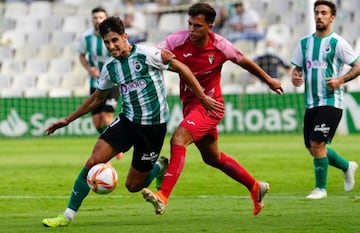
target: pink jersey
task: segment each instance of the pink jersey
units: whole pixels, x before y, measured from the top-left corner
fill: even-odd
[[[203,48],[199,48],[194,46],[189,37],[189,30],[184,30],[173,33],[166,37],[164,41],[158,45],[162,48],[165,48],[171,51],[175,54],[176,58],[188,66],[194,74],[207,95],[219,101],[223,101],[220,85],[221,71],[222,65],[229,60],[235,63],[239,63],[244,57],[243,53],[236,48],[227,40],[219,35],[209,31],[209,42],[207,46]],[[198,100],[188,86],[181,79],[180,84],[180,97],[185,106],[190,103],[198,102]]]

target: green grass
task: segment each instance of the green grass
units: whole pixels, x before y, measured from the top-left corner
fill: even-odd
[[[56,229],[44,228],[41,223],[42,218],[56,216],[64,211],[74,180],[91,151],[96,138],[76,138],[70,139],[50,137],[42,139],[12,140],[1,139],[0,144],[0,219],[1,223],[0,232],[13,233],[68,232],[105,232],[188,233],[227,233],[242,232],[287,233],[360,232],[360,199],[359,184],[349,193],[343,192],[343,177],[341,172],[331,167],[328,173],[328,199],[311,201],[304,198],[313,187],[314,182],[312,160],[303,146],[301,135],[250,135],[246,136],[236,135],[220,135],[220,149],[235,158],[258,179],[268,181],[271,185],[271,192],[266,196],[264,210],[257,216],[252,216],[252,204],[246,189],[218,171],[205,165],[193,145],[188,148],[186,166],[170,199],[165,214],[161,216],[154,215],[151,205],[143,201],[140,193],[130,194],[124,187],[124,183],[131,159],[131,153],[127,153],[121,161],[114,160],[113,164],[119,174],[119,186],[113,193],[106,195],[90,194],[83,204],[74,221],[69,227]],[[332,146],[347,159],[359,161],[359,149],[360,135],[345,136],[337,135]],[[162,154],[167,154],[169,150],[169,141],[167,137]]]

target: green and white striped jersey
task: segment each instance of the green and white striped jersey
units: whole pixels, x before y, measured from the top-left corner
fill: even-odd
[[[333,32],[326,37],[318,37],[313,34],[307,36],[301,39],[297,46],[291,62],[294,65],[302,68],[305,84],[305,94],[306,108],[313,108],[319,106],[332,106],[338,108],[343,108],[343,87],[341,86],[335,90],[331,90],[327,88],[326,82],[325,78],[336,78],[341,75],[344,64],[352,65],[359,57],[350,45],[340,36]]]
[[[169,119],[169,109],[167,104],[162,70],[167,70],[170,64],[164,65],[161,58],[161,51],[157,48],[138,45],[134,45],[129,57],[118,59],[111,57],[104,65],[100,76],[98,90],[104,90],[109,89],[115,86],[119,86],[122,99],[122,111],[129,120],[137,124],[146,125],[153,125],[167,122]]]
[[[77,50],[79,54],[86,54],[89,65],[95,67],[100,71],[102,68],[104,64],[110,56],[110,54],[104,45],[102,37],[99,35],[95,34],[95,30],[96,29],[92,28],[85,32],[81,35],[79,44]],[[90,85],[91,88],[96,88],[98,84],[98,79],[93,77],[89,77]]]

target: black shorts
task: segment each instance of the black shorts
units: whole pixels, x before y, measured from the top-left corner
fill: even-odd
[[[317,107],[309,109],[306,109],[304,119],[304,130],[303,128],[305,146],[308,148],[310,147],[310,141],[313,141],[330,143],[335,133],[341,119],[342,115],[342,109],[337,108],[329,106],[320,106],[322,107]]]
[[[107,112],[114,113],[116,109],[118,103],[118,99],[120,94],[119,91],[119,87],[116,87],[116,86],[112,88],[103,103],[98,106],[93,110],[91,112],[92,115],[97,114],[103,112]],[[90,89],[90,93],[91,95],[94,91],[95,93],[96,88],[92,88]]]
[[[133,146],[132,166],[139,171],[144,172],[150,171],[157,160],[161,151],[166,133],[167,127],[166,123],[157,125],[141,125],[135,124],[127,119],[123,114],[121,114],[114,119],[110,125],[99,137],[104,140],[110,144],[114,148],[119,152],[126,152]]]

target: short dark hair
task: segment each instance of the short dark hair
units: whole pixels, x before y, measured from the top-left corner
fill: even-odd
[[[314,11],[316,7],[320,5],[324,5],[328,6],[331,10],[331,14],[335,16],[336,16],[336,12],[337,12],[336,6],[334,2],[327,0],[317,0],[316,2],[315,0],[314,7]]]
[[[192,17],[194,17],[198,15],[204,15],[205,17],[205,21],[208,23],[214,23],[216,16],[216,12],[212,6],[211,6],[207,3],[199,2],[201,3],[196,3],[191,6],[190,7],[188,11],[188,15]]]
[[[107,15],[106,16],[108,15],[106,10],[102,7],[96,7],[92,9],[91,13],[93,16],[94,13],[103,12]]]
[[[113,32],[117,33],[121,35],[125,33],[125,27],[123,21],[118,17],[113,16],[104,20],[99,26],[99,31],[102,37],[104,37],[107,33],[112,32]]]

